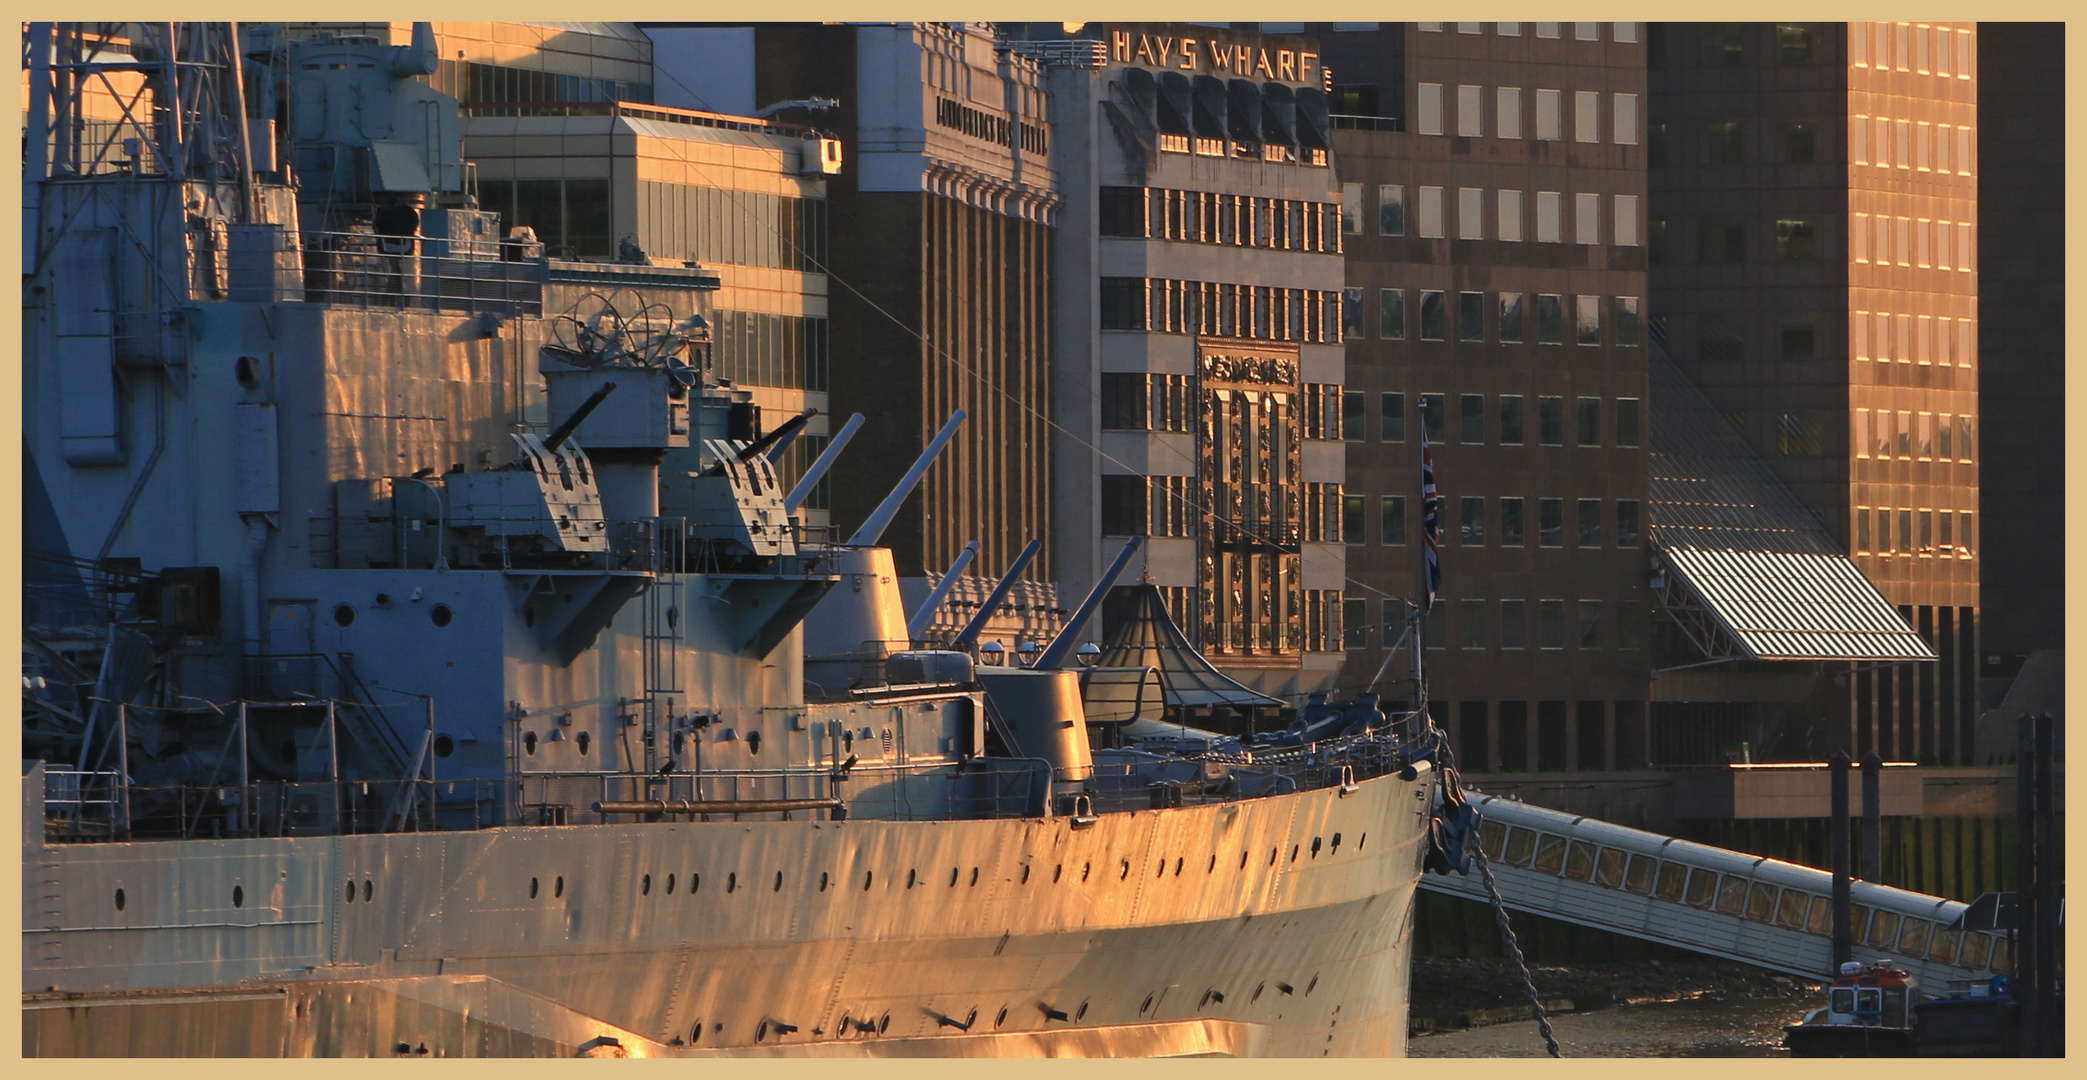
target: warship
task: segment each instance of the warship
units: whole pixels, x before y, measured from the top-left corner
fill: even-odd
[[[1412,898],[1425,865],[1455,863],[1453,772],[1425,710],[1315,701],[1283,731],[1236,737],[1160,721],[1161,665],[1100,662],[1082,634],[1132,548],[1034,656],[996,664],[977,638],[1014,571],[956,639],[922,638],[946,587],[906,611],[881,533],[964,416],[951,416],[894,492],[845,538],[805,525],[804,499],[847,445],[847,428],[789,485],[777,462],[806,417],[772,423],[709,362],[700,269],[567,263],[473,204],[453,100],[426,85],[437,55],[426,23],[408,45],[234,24],[29,24],[24,207],[23,1051],[34,1056],[1398,1056],[1405,1051]]]

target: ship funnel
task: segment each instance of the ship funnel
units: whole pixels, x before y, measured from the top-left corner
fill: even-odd
[[[1074,648],[1081,631],[1141,544],[1142,537],[1133,536],[1128,541],[1062,630],[1032,666],[1037,669],[1048,670],[1059,668]]]
[[[975,615],[952,644],[952,648],[958,650],[967,649],[976,642],[989,619],[1011,589],[1014,582],[1041,548],[1041,541],[1032,539],[1026,545]]]
[[[844,545],[852,547],[875,546],[902,504],[915,488],[928,468],[947,445],[968,414],[959,408],[949,419],[886,498]]]
[[[927,627],[958,579],[968,567],[981,547],[977,539],[968,542],[908,623],[908,636],[911,641],[921,641]]]
[[[785,511],[789,514],[795,514],[838,457],[840,453],[864,423],[864,415],[855,413],[832,438],[824,452],[814,462],[785,498]]]
[[[547,452],[554,452],[616,388],[617,384],[612,381],[605,383],[585,400],[562,422],[545,437],[544,447]]]

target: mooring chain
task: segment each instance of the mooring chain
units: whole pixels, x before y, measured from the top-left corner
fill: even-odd
[[[1533,982],[1533,976],[1524,958],[1512,929],[1488,859],[1481,844],[1474,844],[1472,848],[1482,880],[1491,903],[1502,938],[1519,974],[1541,1034],[1550,1056],[1554,1058],[1563,1057]]]

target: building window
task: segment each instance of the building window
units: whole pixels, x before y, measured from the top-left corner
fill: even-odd
[[[1537,218],[1537,241],[1543,243],[1561,243],[1562,192],[1539,191],[1536,198]]]
[[[1459,239],[1468,240],[1482,240],[1484,236],[1482,211],[1483,191],[1478,188],[1459,188]]]
[[[1499,315],[1498,328],[1499,340],[1503,343],[1520,343],[1523,339],[1524,293],[1501,293],[1499,297]]]
[[[1401,496],[1381,496],[1380,500],[1381,542],[1387,545],[1402,545],[1406,544],[1405,519],[1405,498]]]
[[[1744,258],[1744,226],[1741,222],[1704,219],[1699,226],[1699,262],[1706,265],[1740,264]]]
[[[1647,260],[1650,265],[1666,265],[1670,260],[1670,251],[1668,241],[1669,231],[1667,219],[1650,219],[1647,224],[1648,241],[1647,246]]]
[[[1341,312],[1343,333],[1348,338],[1362,338],[1362,308],[1364,289],[1357,287],[1344,289],[1342,293],[1342,307]],[[1265,295],[1262,290],[1256,289],[1257,294]]]
[[[1791,219],[1779,219],[1776,224],[1776,255],[1779,260],[1785,262],[1812,262],[1817,260],[1817,246],[1816,227],[1808,222]]]
[[[1460,398],[1460,441],[1469,444],[1482,444],[1484,440],[1484,394],[1462,394]]]
[[[1417,85],[1416,133],[1426,135],[1441,135],[1443,131],[1443,89],[1441,84],[1424,82]]]
[[[1445,395],[1439,393],[1421,394],[1420,401],[1425,436],[1430,444],[1440,445],[1445,439],[1446,417]]]
[[[1146,329],[1145,317],[1146,301],[1145,294],[1146,278],[1129,278],[1103,277],[1099,282],[1100,302],[1100,328],[1104,330],[1123,330],[1134,331]]]
[[[1536,138],[1541,141],[1559,141],[1562,136],[1562,108],[1561,91],[1554,89],[1537,89],[1536,94]]]
[[[1382,441],[1391,442],[1403,442],[1405,437],[1404,393],[1381,393],[1380,398],[1380,436]]]
[[[1580,446],[1600,447],[1600,414],[1601,398],[1594,396],[1580,396],[1576,402],[1575,444]]]
[[[1562,345],[1564,338],[1564,322],[1562,297],[1555,294],[1538,294],[1537,312],[1538,318],[1538,344]]]
[[[1522,242],[1523,236],[1522,191],[1510,189],[1498,190],[1496,232],[1500,240],[1510,242]]]
[[[1379,234],[1386,236],[1403,236],[1405,232],[1405,202],[1403,184],[1379,185]]]
[[[1575,95],[1575,141],[1581,143],[1599,143],[1598,123],[1599,115],[1599,93],[1591,91],[1577,91]]]
[[[1460,137],[1483,137],[1482,98],[1482,86],[1464,84],[1457,87],[1457,130]]]
[[[1708,166],[1744,165],[1744,145],[1742,125],[1734,120],[1705,121],[1701,126],[1699,138],[1699,164]]]
[[[1520,546],[1524,543],[1523,506],[1523,499],[1519,497],[1501,497],[1500,502],[1500,541],[1503,546]]]
[[[1735,68],[1745,63],[1744,35],[1745,25],[1738,23],[1703,23],[1698,27],[1700,59],[1701,66]]]
[[[1641,321],[1640,297],[1611,297],[1611,307],[1614,326],[1614,344],[1619,347],[1634,347],[1640,344]]]
[[[1146,201],[1146,189],[1133,187],[1105,186],[1100,189],[1099,212],[1099,228],[1101,236],[1139,238],[1147,236],[1145,213]]]
[[[1540,39],[1559,39],[1561,23],[1555,22],[1538,22],[1534,24],[1536,37]]]
[[[1146,476],[1103,475],[1101,479],[1102,511],[1102,531],[1105,536],[1126,536],[1141,535],[1146,532],[1149,515],[1147,501],[1148,485]]]
[[[1379,289],[1379,335],[1386,340],[1404,340],[1406,335],[1404,293],[1402,289]]]
[[[1821,455],[1823,448],[1823,424],[1821,415],[1813,410],[1787,411],[1780,414],[1778,430],[1778,442],[1779,452],[1786,456],[1816,457]]]
[[[1586,41],[1599,41],[1599,23],[1591,22],[1574,22],[1575,40]]]
[[[1620,448],[1638,447],[1640,434],[1640,399],[1632,398],[1620,398],[1616,400],[1615,445]]]
[[[1575,321],[1577,344],[1584,346],[1599,346],[1601,342],[1600,297],[1589,295],[1577,295]]]
[[[1484,338],[1484,294],[1480,292],[1460,292],[1459,297],[1459,319],[1458,340],[1468,342],[1482,342]]]
[[[1599,195],[1592,193],[1575,193],[1575,242],[1584,245],[1595,245],[1601,242],[1599,227]]]
[[[1362,185],[1358,183],[1343,183],[1342,189],[1340,215],[1342,232],[1346,235],[1360,235],[1363,209]],[[1231,200],[1227,199],[1224,204],[1229,207]],[[1229,215],[1224,215],[1225,220],[1229,220]]]
[[[1343,598],[1341,605],[1342,622],[1341,633],[1342,648],[1360,649],[1367,645],[1368,629],[1366,623],[1365,600],[1358,598]]]
[[[1636,547],[1639,541],[1639,500],[1619,499],[1616,503],[1616,543],[1619,548]]]
[[[1147,391],[1148,379],[1145,374],[1103,372],[1100,377],[1101,388],[1100,417],[1102,430],[1146,430],[1150,428]]]
[[[1467,599],[1461,602],[1462,611],[1459,618],[1461,647],[1467,650],[1482,650],[1486,647],[1485,630],[1486,601]]]
[[[1349,391],[1342,393],[1342,405],[1341,438],[1345,441],[1363,441],[1366,423],[1365,410],[1365,394],[1361,392]]]
[[[1776,24],[1775,31],[1779,59],[1782,64],[1808,64],[1813,56],[1813,38],[1811,26],[1803,24]]]
[[[1613,243],[1619,246],[1638,246],[1638,197],[1634,195],[1615,195],[1613,201]]]
[[[1581,548],[1595,548],[1601,546],[1600,534],[1601,530],[1601,499],[1579,499],[1577,508],[1579,537],[1577,546]]]
[[[1449,614],[1447,602],[1438,599],[1424,619],[1422,625],[1422,640],[1424,648],[1430,650],[1446,650],[1447,644]]]
[[[1504,650],[1521,650],[1526,648],[1526,613],[1525,600],[1501,600],[1500,647]]]
[[[1602,602],[1597,600],[1579,600],[1578,605],[1579,619],[1577,648],[1582,649],[1597,649],[1601,647],[1600,632]],[[1583,733],[1588,729],[1583,726]],[[1599,727],[1593,729],[1598,733]]]
[[[1484,518],[1484,497],[1465,496],[1460,498],[1460,543],[1469,546],[1479,546],[1484,544],[1485,537]]]
[[[1446,316],[1444,294],[1441,290],[1423,290],[1421,294],[1421,304],[1419,338],[1424,341],[1442,341],[1446,339]]]
[[[1365,543],[1365,534],[1364,497],[1359,495],[1342,495],[1342,540],[1344,544],[1357,545]]]
[[[1437,186],[1422,186],[1420,190],[1419,227],[1419,235],[1424,238],[1441,238],[1445,235],[1444,228],[1444,188]]]
[[[1639,141],[1638,126],[1638,94],[1617,93],[1612,98],[1612,142],[1621,145],[1637,145]]]
[[[1522,139],[1521,114],[1521,87],[1497,87],[1496,92],[1496,136],[1505,139]]]
[[[1815,323],[1801,323],[1785,324],[1780,331],[1780,354],[1783,359],[1796,360],[1811,360],[1816,358],[1817,329]]]
[[[1521,445],[1523,441],[1524,411],[1524,397],[1518,394],[1501,394],[1499,398],[1499,440],[1502,445]]]
[[[1539,446],[1563,446],[1563,396],[1539,396]]]
[[[1549,650],[1562,649],[1564,645],[1564,604],[1562,600],[1539,600],[1539,632],[1538,636],[1539,648]]]
[[[1783,126],[1780,147],[1782,162],[1788,164],[1815,164],[1818,160],[1818,125],[1810,123],[1793,123]],[[1860,124],[1854,124],[1851,129],[1860,131]]]

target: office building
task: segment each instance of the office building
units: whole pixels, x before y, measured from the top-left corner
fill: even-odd
[[[1339,531],[1345,454],[1336,429],[1344,377],[1339,306],[1342,267],[1339,199],[1318,48],[1307,38],[1185,24],[1087,23],[1068,35],[1061,23],[1014,30],[1013,51],[1045,60],[1056,135],[1053,163],[1064,198],[1057,245],[1054,407],[1057,575],[1064,598],[1082,597],[1131,536],[1145,538],[1121,582],[1157,585],[1172,618],[1219,670],[1249,690],[1294,704],[1306,693],[1327,689],[1340,662],[1340,618],[1347,558]],[[1111,605],[1094,636],[1106,636],[1129,612]]]

